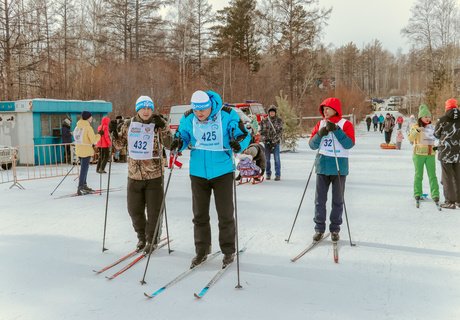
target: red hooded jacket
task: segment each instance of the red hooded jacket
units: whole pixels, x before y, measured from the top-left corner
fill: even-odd
[[[98,127],[98,131],[102,130],[100,129],[104,130],[104,134],[102,135],[100,140],[97,142],[96,146],[102,148],[107,148],[111,147],[112,143],[110,137],[108,125],[109,125],[110,119],[109,117],[103,117],[101,121],[101,125]]]
[[[325,121],[323,110],[323,107],[326,106],[332,108],[338,113],[327,120],[334,123],[338,123],[342,118],[342,112],[340,100],[336,98],[326,98],[321,104],[319,108],[320,113]],[[347,120],[344,125],[342,129],[347,136],[355,143],[355,136],[353,126],[351,122]],[[320,126],[321,120],[315,126],[312,131],[310,139],[318,132]]]

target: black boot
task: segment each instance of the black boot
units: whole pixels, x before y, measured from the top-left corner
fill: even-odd
[[[144,239],[140,239],[137,244],[136,247],[136,251],[139,252],[143,249],[144,249],[146,245],[146,241]]]
[[[318,231],[314,234],[313,239],[313,241],[318,241],[322,239],[324,233],[322,232],[318,232]]]
[[[228,254],[224,254],[223,260],[223,264],[222,268],[225,268],[226,267],[234,261],[234,253],[230,253]]]
[[[191,269],[195,267],[204,262],[207,258],[207,254],[198,253],[194,258],[193,258],[191,263],[190,268]]]
[[[334,242],[340,241],[338,240],[340,239],[339,232],[331,232],[331,240]]]
[[[157,248],[158,244],[153,243],[149,242],[147,242],[144,248],[144,254],[149,254],[151,250],[152,252]]]
[[[91,193],[95,191],[91,188],[87,186],[89,185],[85,184],[82,188],[84,190],[88,192],[89,193]]]

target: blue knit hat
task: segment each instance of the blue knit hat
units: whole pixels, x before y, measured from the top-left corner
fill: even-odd
[[[207,109],[213,106],[209,96],[206,92],[199,90],[194,92],[191,98],[191,105],[193,110],[199,110],[199,111]]]
[[[92,116],[91,112],[87,111],[83,111],[81,115],[81,118],[84,120],[88,120],[91,116],[92,118]]]
[[[137,99],[136,104],[136,111],[137,113],[140,109],[147,108],[148,108],[152,109],[153,112],[154,108],[154,104],[151,98],[147,96],[141,96]]]

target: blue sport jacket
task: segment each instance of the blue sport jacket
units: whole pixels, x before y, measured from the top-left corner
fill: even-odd
[[[183,142],[182,148],[178,151],[181,151],[191,145],[190,168],[190,175],[207,179],[209,180],[234,171],[233,153],[229,143],[232,138],[240,143],[241,148],[240,152],[247,148],[250,142],[251,137],[235,110],[229,107],[222,107],[222,101],[219,95],[211,91],[205,91],[210,97],[212,104],[212,110],[209,118],[216,117],[219,111],[221,111],[220,115],[222,120],[223,136],[223,143],[225,151],[210,151],[198,149],[193,149],[196,143],[196,139],[193,135],[193,120],[195,116],[192,109],[185,112],[180,121],[179,127],[176,132],[175,136],[181,138]]]

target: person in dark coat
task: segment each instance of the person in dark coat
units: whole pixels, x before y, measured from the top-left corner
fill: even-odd
[[[387,114],[384,121],[384,129],[385,141],[388,145],[390,143],[393,130],[393,129],[395,125],[394,117],[392,117],[388,112]]]
[[[63,144],[66,144],[64,149],[65,149],[64,153],[66,163],[71,163],[71,146],[72,140],[71,123],[71,119],[67,118],[65,118],[62,123],[61,132],[61,139]]]
[[[445,104],[445,115],[441,117],[435,127],[434,136],[435,138],[439,139],[438,154],[438,159],[441,163],[442,171],[442,177],[443,191],[445,199],[445,203],[441,204],[441,208],[455,209],[458,205],[460,208],[460,112],[457,101],[454,99],[448,99]]]
[[[371,117],[368,115],[365,120],[366,121],[367,129],[368,133],[370,130],[370,129],[372,121]]]
[[[279,181],[281,173],[280,146],[283,134],[283,122],[281,118],[277,116],[277,108],[273,105],[268,108],[268,117],[261,121],[260,128],[260,133],[265,146],[266,168],[266,179],[270,181],[272,171],[270,161],[271,154],[275,155],[274,156],[275,172],[275,181]]]
[[[375,132],[377,131],[379,122],[379,118],[375,113],[372,119],[372,120],[374,131]]]

